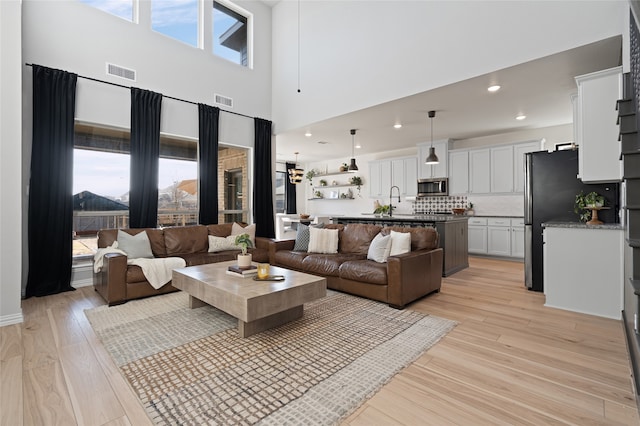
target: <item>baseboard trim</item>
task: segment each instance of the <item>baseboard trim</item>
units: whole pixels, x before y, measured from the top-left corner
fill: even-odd
[[[24,318],[22,312],[16,314],[0,316],[0,327],[9,326],[9,325],[18,324],[24,322]]]

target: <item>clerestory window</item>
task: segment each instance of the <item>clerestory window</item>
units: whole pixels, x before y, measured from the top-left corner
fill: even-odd
[[[250,67],[250,52],[251,14],[224,0],[214,0],[213,5],[213,53],[240,65]]]
[[[133,22],[133,0],[80,0],[81,2],[86,4],[95,8],[119,17],[131,22]]]

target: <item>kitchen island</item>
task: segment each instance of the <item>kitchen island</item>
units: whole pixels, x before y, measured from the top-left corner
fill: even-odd
[[[335,216],[331,217],[332,222],[340,224],[359,223],[375,224],[381,226],[426,227],[433,227],[438,231],[440,244],[444,254],[442,276],[446,277],[468,267],[468,217],[461,215],[435,214],[419,214],[415,215],[401,214],[382,217],[371,214],[365,214],[358,216]]]

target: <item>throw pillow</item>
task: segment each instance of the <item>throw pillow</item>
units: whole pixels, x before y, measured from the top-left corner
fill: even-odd
[[[325,227],[323,223],[311,225],[305,225],[298,222],[297,228],[297,232],[294,246],[293,251],[307,252],[309,246],[310,230],[309,232],[310,227],[321,228]]]
[[[235,243],[236,236],[232,235],[227,237],[218,237],[210,235],[209,234],[208,239],[209,245],[208,252],[217,252],[229,250],[238,250],[239,248]]]
[[[310,234],[308,252],[313,253],[319,253],[328,254],[337,253],[338,245],[338,229],[321,229],[314,227],[309,227]]]
[[[411,234],[408,232],[399,232],[391,231],[390,235],[391,237],[391,243],[390,256],[392,256],[407,253],[411,251]]]
[[[256,225],[252,224],[245,227],[243,227],[238,223],[234,222],[232,226],[231,234],[229,235],[234,236],[242,234],[248,234],[252,243],[253,247],[255,247],[255,243]]]
[[[117,234],[118,248],[124,251],[130,259],[145,258],[152,258],[154,257],[146,230],[135,235],[131,235],[119,229]]]
[[[383,235],[379,232],[375,237],[370,244],[368,251],[367,259],[372,260],[379,263],[386,263],[391,249],[391,235]]]

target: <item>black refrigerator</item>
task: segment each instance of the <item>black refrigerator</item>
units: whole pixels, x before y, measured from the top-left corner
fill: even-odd
[[[524,212],[525,234],[525,284],[528,289],[540,292],[544,290],[543,269],[543,247],[542,222],[557,221],[579,222],[579,216],[574,212],[575,196],[582,190],[585,194],[594,191],[605,197],[605,205],[612,208],[598,212],[598,216],[604,223],[619,223],[619,183],[597,184],[585,184],[577,178],[578,170],[578,150],[561,150],[552,152],[542,151],[525,154],[525,189]]]

